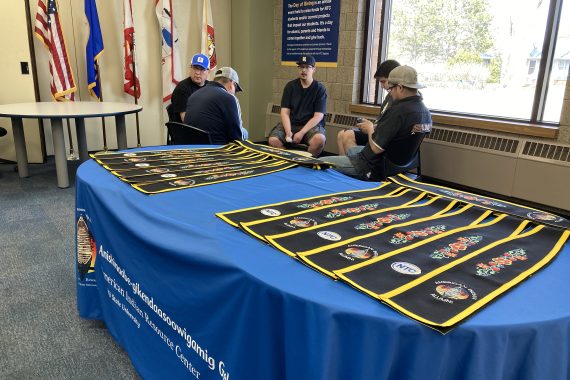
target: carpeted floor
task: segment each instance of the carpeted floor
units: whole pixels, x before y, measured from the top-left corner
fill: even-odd
[[[0,164],[0,379],[139,379],[127,355],[113,340],[103,323],[79,318],[76,307],[75,270],[74,187],[59,189],[56,184],[55,165],[51,156],[47,164],[30,164],[30,178],[20,179],[12,164]],[[71,161],[68,165],[72,184],[78,163]]]

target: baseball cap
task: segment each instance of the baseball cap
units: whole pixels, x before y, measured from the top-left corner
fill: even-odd
[[[388,78],[388,82],[394,84],[401,85],[405,87],[419,89],[427,87],[422,84],[418,83],[417,74],[415,69],[407,65],[403,65],[395,68],[391,71]]]
[[[313,56],[307,55],[301,55],[296,63],[298,65],[303,65],[301,64],[313,66],[313,68],[316,64],[316,62]]]
[[[239,84],[239,78],[237,73],[233,68],[229,67],[222,67],[216,71],[215,74],[214,79],[223,77],[232,80],[236,85],[236,92],[243,91]]]
[[[191,64],[193,66],[199,66],[206,70],[208,70],[210,65],[209,59],[206,55],[202,54],[198,53],[200,54],[196,54],[192,57]]]

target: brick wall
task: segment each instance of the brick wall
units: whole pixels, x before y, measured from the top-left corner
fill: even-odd
[[[339,28],[340,30],[339,37],[338,64],[336,68],[319,68],[318,62],[314,78],[324,84],[327,89],[328,98],[327,111],[331,112],[348,113],[348,107],[350,103],[358,101],[358,95],[360,84],[360,66],[362,51],[362,44],[364,36],[364,12],[365,0],[341,0]],[[281,65],[282,8],[283,0],[275,0],[274,16],[274,52],[273,56],[274,74],[272,82],[273,91],[272,102],[279,104],[285,84],[299,75],[296,67],[286,66]]]

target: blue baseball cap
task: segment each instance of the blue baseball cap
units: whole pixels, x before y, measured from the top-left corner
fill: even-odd
[[[206,55],[202,54],[198,53],[200,54],[196,54],[192,57],[191,64],[193,66],[199,66],[206,70],[208,70],[210,65],[209,59]]]

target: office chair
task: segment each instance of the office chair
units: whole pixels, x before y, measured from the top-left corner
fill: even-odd
[[[428,133],[415,133],[405,138],[394,140],[387,146],[384,164],[384,171],[387,177],[406,172],[416,168],[417,179],[421,179],[421,166],[420,147],[423,140]]]
[[[201,129],[182,123],[168,121],[166,125],[168,131],[167,140],[167,145],[185,145],[208,144],[212,144],[210,133]]]
[[[15,164],[16,162],[0,158],[0,164]],[[0,128],[0,137],[2,137],[6,135],[7,134],[7,130],[5,128],[1,127]],[[15,171],[17,170],[17,167],[14,167]]]

